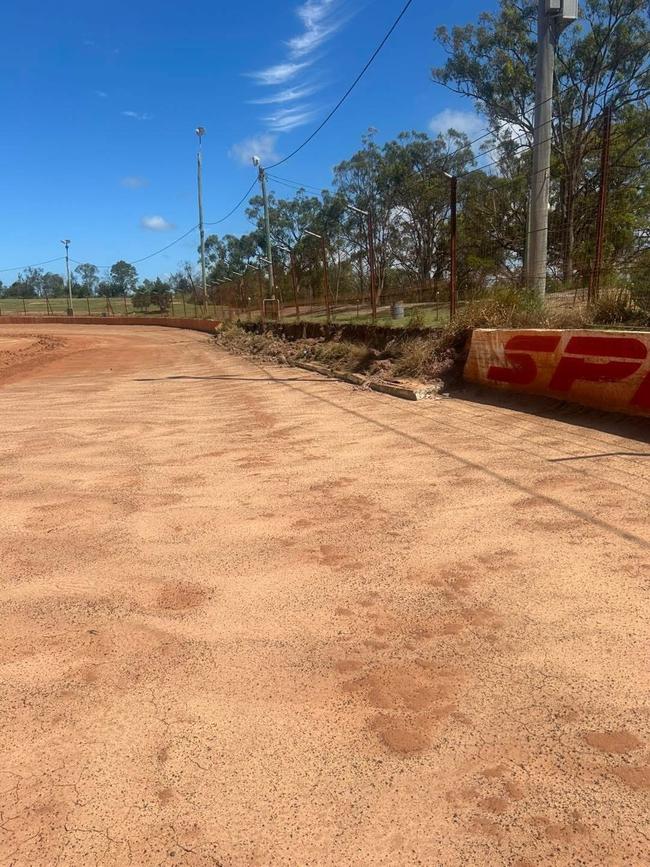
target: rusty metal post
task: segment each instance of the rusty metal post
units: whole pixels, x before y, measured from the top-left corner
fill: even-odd
[[[295,308],[296,321],[299,321],[300,314],[299,313],[299,307],[297,289],[297,278],[295,266],[295,261],[293,251],[289,249],[291,274],[294,298]]]
[[[598,298],[600,285],[605,229],[605,222],[607,201],[611,128],[612,111],[609,105],[604,108],[603,125],[603,132],[601,150],[599,203],[598,208],[596,230],[596,244],[594,261],[591,273],[588,294],[588,301],[593,302]]]
[[[374,234],[374,226],[371,207],[368,207],[368,253],[369,263],[370,285],[370,294],[372,317],[372,322],[376,324],[377,314],[377,291],[376,268],[375,257]]]
[[[257,279],[258,289],[260,308],[260,321],[263,323],[265,319],[264,300],[264,296],[262,278],[262,274],[261,267],[257,267]]]
[[[450,179],[450,320],[456,314],[457,308],[457,177],[453,175]]]
[[[327,251],[325,238],[322,234],[321,241],[324,273],[323,274],[323,282],[325,294],[326,310],[327,323],[330,324],[331,320],[331,312],[329,290],[329,278],[328,274]]]

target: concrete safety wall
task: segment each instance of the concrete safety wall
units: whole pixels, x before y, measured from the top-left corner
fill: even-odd
[[[650,417],[650,333],[612,331],[475,329],[472,336],[470,350],[463,375],[468,381],[505,390],[553,397],[600,409]]]
[[[102,317],[77,315],[73,316],[23,315],[12,316],[2,315],[0,319],[0,324],[74,324],[116,326],[126,325],[155,326],[189,329],[213,334],[220,323],[218,320],[186,318],[158,317],[150,316],[112,316]]]

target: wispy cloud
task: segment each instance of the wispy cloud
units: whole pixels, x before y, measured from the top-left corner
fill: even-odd
[[[268,67],[269,68],[246,74],[256,80],[258,84],[269,86],[284,84],[292,79],[301,71],[311,64],[307,62],[296,63],[292,62],[287,62]]]
[[[170,230],[176,227],[160,215],[154,215],[152,216],[146,216],[141,218],[140,225],[144,228],[153,231],[157,231],[157,232]]]
[[[131,189],[137,189],[142,188],[148,185],[149,181],[145,178],[140,176],[127,176],[120,179],[120,185],[126,188]]]
[[[125,117],[126,117],[142,121],[147,121],[152,119],[153,115],[142,111],[142,113],[130,110],[120,112]]]
[[[276,104],[282,104],[306,98],[321,89],[321,85],[309,85],[301,87],[291,87],[269,96],[257,99],[249,100],[249,104],[265,105]]]
[[[340,4],[339,0],[309,0],[295,10],[304,25],[304,32],[290,39],[287,43],[292,57],[297,58],[311,54],[338,31],[346,21],[348,16],[341,14]]]
[[[482,130],[485,124],[480,115],[472,111],[467,111],[451,109],[444,109],[435,115],[431,120],[429,124],[429,129],[434,133],[445,133],[450,129],[472,136]]]
[[[95,90],[94,93],[98,98],[104,99],[108,98],[108,93],[104,91],[100,90]]]
[[[314,118],[315,111],[307,106],[299,106],[290,108],[282,109],[265,118],[271,130],[278,132],[287,132],[307,123]]]
[[[232,158],[247,164],[253,153],[257,153],[263,162],[273,162],[277,158],[276,145],[278,136],[309,123],[316,114],[316,108],[309,98],[324,87],[323,77],[315,71],[306,80],[304,75],[321,57],[320,48],[344,26],[354,13],[350,11],[350,6],[359,4],[354,0],[304,0],[293,9],[302,26],[302,30],[285,42],[284,60],[257,71],[244,73],[260,86],[279,88],[272,93],[248,101],[251,105],[278,106],[262,119],[267,129],[266,133],[251,137],[233,145],[228,153]]]
[[[250,165],[253,155],[258,156],[263,164],[273,162],[278,159],[278,155],[275,149],[277,136],[270,133],[265,133],[255,136],[249,137],[233,145],[229,151],[229,156],[234,159],[245,165]]]

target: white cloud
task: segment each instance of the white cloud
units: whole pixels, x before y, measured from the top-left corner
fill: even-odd
[[[248,101],[251,104],[263,105],[272,104],[282,104],[304,98],[311,95],[321,88],[315,84],[307,86],[288,88],[270,96]]]
[[[251,104],[266,105],[283,105],[300,102],[302,104],[289,108],[281,108],[263,119],[273,133],[286,133],[311,121],[315,114],[314,107],[304,101],[323,87],[323,82],[315,84],[294,80],[317,60],[319,48],[340,30],[353,14],[349,9],[352,4],[343,0],[303,0],[294,10],[302,25],[303,30],[286,41],[286,49],[284,61],[266,68],[246,74],[262,86],[282,88],[269,96],[251,100]]]
[[[459,132],[464,133],[471,137],[484,129],[485,124],[483,119],[476,112],[450,109],[444,109],[433,117],[429,124],[429,129],[434,133],[446,133],[449,129],[453,129]]]
[[[247,74],[252,78],[256,79],[259,84],[269,86],[284,84],[295,76],[299,72],[308,66],[308,62],[295,63],[291,62],[287,62],[272,66],[265,69]]]
[[[243,164],[250,166],[253,155],[258,155],[263,165],[278,160],[278,155],[275,150],[277,136],[270,133],[266,133],[255,136],[252,136],[232,145],[229,151],[229,156]]]
[[[140,223],[143,228],[154,231],[166,231],[175,228],[175,226],[163,217],[158,215],[148,216],[142,217]]]
[[[143,121],[147,121],[152,119],[153,115],[145,112],[141,113],[129,110],[125,111],[120,112],[123,116]]]
[[[120,183],[123,187],[131,189],[138,189],[147,186],[149,182],[146,178],[139,176],[127,176],[120,179]]]
[[[308,123],[313,117],[315,112],[304,105],[291,108],[281,109],[272,115],[266,117],[265,120],[271,129],[277,132],[287,132]]]
[[[108,93],[104,91],[100,90],[95,90],[94,92],[97,97],[104,99],[108,97]]]
[[[292,56],[296,58],[305,56],[313,52],[328,39],[337,32],[345,22],[346,18],[341,16],[337,18],[334,14],[339,6],[338,0],[308,0],[302,6],[297,7],[296,13],[303,23],[305,29],[303,33],[289,40],[288,45]]]

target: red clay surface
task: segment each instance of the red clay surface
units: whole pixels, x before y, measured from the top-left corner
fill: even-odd
[[[644,441],[498,407],[453,400],[409,404],[292,369],[258,366],[215,349],[206,335],[145,328],[0,326],[1,586],[1,770],[0,863],[14,865],[640,865],[650,863],[648,661],[649,493],[650,449]]]

